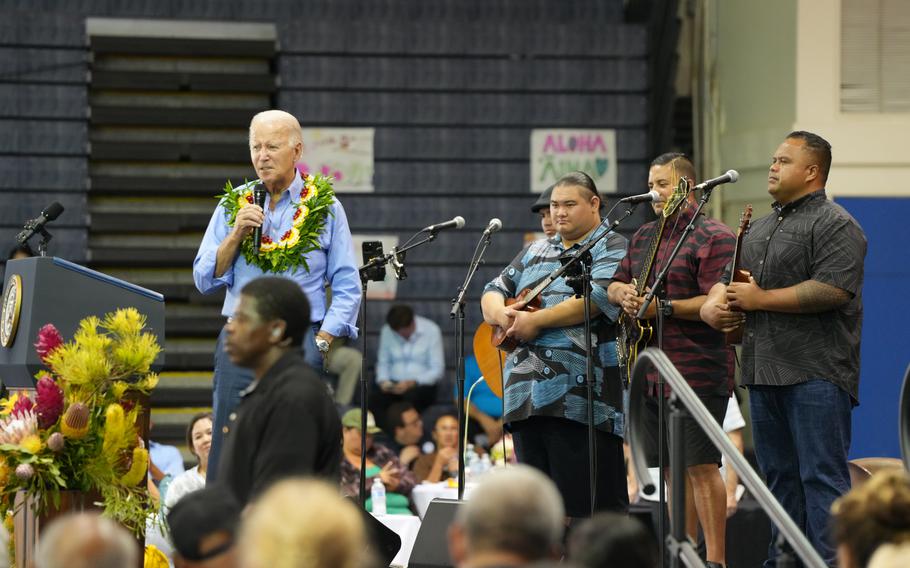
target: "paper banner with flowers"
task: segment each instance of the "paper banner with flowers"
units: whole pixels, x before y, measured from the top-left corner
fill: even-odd
[[[259,254],[254,253],[252,234],[241,242],[241,253],[249,265],[256,266],[265,272],[282,273],[301,266],[309,273],[309,268],[305,255],[319,248],[319,237],[324,229],[327,216],[334,201],[334,193],[330,178],[318,174],[304,176],[304,187],[299,194],[299,201],[291,202],[295,210],[291,226],[277,242],[267,235],[262,236]],[[220,204],[228,214],[228,225],[233,227],[238,213],[242,207],[254,203],[253,190],[259,181],[249,182],[236,188],[227,180],[223,193],[220,197]]]
[[[103,320],[94,316],[83,319],[71,342],[65,342],[51,323],[41,328],[35,348],[49,371],[38,373],[36,388],[32,395],[18,393],[0,402],[0,514],[12,515],[16,493],[23,491],[38,503],[37,515],[50,506],[59,507],[61,491],[71,490],[100,495],[105,514],[119,522],[138,535],[144,534],[147,516],[154,511],[144,482],[148,466],[148,452],[139,434],[138,422],[143,410],[136,397],[149,394],[158,383],[158,376],[149,369],[161,349],[154,334],[144,331],[146,318],[132,307],[106,314]]]

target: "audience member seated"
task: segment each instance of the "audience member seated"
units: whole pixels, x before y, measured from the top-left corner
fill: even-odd
[[[172,508],[166,517],[174,548],[174,568],[239,568],[235,544],[235,538],[240,518],[240,506],[230,491],[217,483],[188,494]]]
[[[243,520],[238,541],[238,546],[241,565],[245,568],[362,568],[366,565],[364,556],[368,543],[362,515],[354,503],[339,496],[337,490],[321,481],[289,478],[273,485],[252,506],[250,512]]]
[[[156,484],[160,486],[162,479],[168,476],[172,479],[185,472],[183,457],[179,449],[175,446],[158,443],[153,440],[149,440],[149,451],[150,461],[155,467],[150,469],[157,469],[158,472],[152,471],[152,476]],[[154,423],[150,423],[150,435],[154,435]]]
[[[419,444],[423,434],[423,422],[419,413],[411,402],[401,401],[390,406],[387,413],[387,423],[393,435],[388,441],[388,447],[397,453],[400,461],[405,468],[413,469],[414,461],[422,454]]]
[[[406,305],[395,305],[388,311],[386,324],[381,329],[376,368],[376,379],[377,387],[373,401],[373,409],[381,419],[385,419],[387,408],[396,401],[405,400],[410,402],[421,412],[435,401],[437,384],[443,376],[445,369],[442,336],[439,326],[427,318],[415,315],[411,307]],[[389,425],[383,425],[387,430]]]
[[[868,568],[907,568],[910,564],[910,543],[906,543],[901,545],[885,544],[879,547],[873,555],[868,565]]]
[[[535,563],[559,558],[564,530],[564,509],[560,494],[552,481],[539,471],[523,464],[501,470],[495,470],[484,477],[469,499],[460,507],[448,532],[449,553],[454,564],[460,568],[489,566],[504,567],[530,566]]]
[[[134,537],[123,527],[114,521],[93,512],[83,512],[64,515],[54,520],[42,532],[36,550],[34,568],[116,568],[133,567],[138,565],[140,549]]]
[[[436,419],[432,436],[437,449],[433,453],[421,455],[416,461],[413,468],[414,474],[418,481],[437,482],[457,477],[458,467],[458,422],[456,416],[445,414]]]
[[[472,387],[482,376],[476,358],[473,354],[465,357],[465,373],[464,394],[465,398],[470,391],[471,395],[468,411],[468,433],[475,446],[488,449],[500,439],[503,433],[502,426],[502,399],[493,392],[485,380],[481,380],[471,393]],[[457,383],[452,391],[457,398]]]
[[[395,452],[384,446],[374,443],[373,435],[382,431],[375,425],[375,419],[369,411],[367,416],[366,457],[366,490],[369,494],[374,478],[378,476],[386,488],[387,514],[394,514],[411,515],[409,496],[417,481],[412,472],[402,466]],[[343,456],[341,462],[341,487],[343,496],[358,497],[361,459],[361,409],[351,409],[342,416],[343,444]],[[367,498],[366,509],[372,512],[372,500]]]
[[[206,481],[206,474],[208,458],[212,439],[212,412],[196,414],[190,421],[186,434],[187,446],[198,461],[197,465],[181,474],[171,481],[164,496],[164,505],[168,510],[187,494],[205,487]]]
[[[902,544],[910,542],[910,476],[904,469],[879,471],[868,482],[852,490],[833,503],[832,510],[833,537],[837,547],[838,563],[841,568],[862,568],[867,566],[871,557],[879,546],[887,543]]]
[[[570,532],[568,547],[568,556],[576,565],[586,568],[616,567],[629,568],[655,568],[658,564],[658,552],[657,543],[647,527],[638,520],[621,514],[613,513],[599,513],[592,518],[584,521]]]

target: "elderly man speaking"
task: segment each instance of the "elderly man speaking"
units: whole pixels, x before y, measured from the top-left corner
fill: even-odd
[[[201,293],[208,294],[224,287],[227,291],[221,315],[232,318],[242,287],[253,279],[265,275],[283,276],[297,283],[310,301],[312,322],[302,345],[306,361],[316,368],[320,367],[333,339],[342,336],[357,338],[356,320],[360,301],[360,284],[351,235],[344,209],[335,197],[328,180],[320,176],[302,176],[295,167],[303,149],[300,126],[295,117],[280,110],[268,110],[255,115],[250,123],[249,142],[251,160],[259,179],[237,188],[228,186],[212,216],[194,262],[194,282]],[[241,394],[254,379],[249,371],[233,365],[224,352],[225,333],[223,329],[216,345],[214,368],[214,418],[212,446],[209,459],[208,482],[215,481],[222,442],[222,432],[239,402]],[[254,188],[259,182],[266,189],[265,207],[256,206],[253,198]],[[262,239],[257,248],[252,241],[255,228],[261,228]],[[331,306],[326,306],[325,284],[332,289]]]

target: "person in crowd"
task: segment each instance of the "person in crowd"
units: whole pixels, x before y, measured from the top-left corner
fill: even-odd
[[[259,498],[242,521],[238,539],[238,546],[241,565],[247,568],[366,568],[367,535],[362,514],[353,502],[340,496],[335,488],[321,481],[306,479],[286,479],[274,485]]]
[[[551,195],[554,186],[551,186],[542,192],[531,208],[532,213],[540,215],[541,229],[547,238],[551,238],[556,235],[556,228],[551,217],[550,206]]]
[[[323,216],[323,227],[317,236],[314,249],[304,255],[305,264],[279,273],[259,268],[263,263],[250,262],[241,251],[243,243],[249,240],[255,228],[261,227],[263,239],[269,239],[268,243],[277,243],[292,229],[299,216],[298,203],[312,191],[308,178],[301,175],[296,166],[303,149],[300,125],[294,116],[280,110],[268,110],[255,115],[250,123],[249,142],[251,160],[259,179],[267,191],[265,208],[245,202],[233,218],[224,204],[219,204],[212,216],[193,264],[193,275],[197,289],[204,295],[227,289],[221,314],[230,320],[235,314],[241,291],[247,283],[258,277],[269,274],[280,275],[296,283],[309,300],[311,323],[306,326],[301,340],[305,361],[315,369],[320,369],[335,337],[357,338],[356,322],[360,303],[360,283],[353,243],[344,208],[335,196],[329,207],[311,214]],[[241,393],[253,382],[253,376],[249,371],[232,364],[224,351],[227,327],[219,335],[215,350],[213,410],[214,416],[212,448],[210,454],[207,480],[212,483],[218,476],[224,429],[240,400]],[[326,284],[332,289],[331,305],[326,304]],[[260,250],[259,258],[281,252]]]
[[[423,434],[423,422],[421,416],[413,405],[407,401],[401,401],[391,405],[387,412],[387,422],[393,434],[391,439],[386,444],[389,448],[396,452],[403,467],[412,469],[415,461],[422,453],[419,444]]]
[[[369,493],[374,478],[378,476],[386,489],[387,514],[411,515],[409,496],[417,481],[412,471],[403,467],[394,451],[382,445],[374,443],[373,436],[382,431],[376,426],[373,414],[368,412],[367,419],[366,448],[366,489]],[[342,416],[343,442],[343,455],[340,460],[342,495],[358,498],[361,461],[361,409],[351,409]],[[372,512],[372,501],[370,497],[366,501],[366,509]]]
[[[523,302],[506,307],[506,298],[515,298],[523,289],[532,289],[560,266],[559,256],[571,254],[606,231],[600,216],[601,199],[593,180],[581,171],[564,175],[553,187],[550,205],[559,236],[532,242],[526,246],[495,280],[487,284],[481,300],[484,321],[505,331],[519,345],[506,358],[504,372],[505,422],[510,423],[518,459],[541,470],[553,479],[563,497],[566,513],[571,517],[588,517],[592,509],[589,470],[586,359],[584,328],[584,303],[561,276],[540,295],[542,310],[525,311]],[[622,385],[615,355],[615,320],[620,310],[608,302],[606,288],[626,250],[626,239],[612,232],[593,246],[592,299],[594,362],[595,449],[598,470],[593,510],[627,510],[628,503],[622,448],[623,423]]]
[[[188,494],[173,506],[167,515],[167,522],[174,549],[174,568],[239,568],[243,565],[238,562],[235,541],[241,514],[241,507],[232,494],[223,485],[213,484]]]
[[[228,356],[235,365],[252,370],[255,382],[243,393],[241,403],[222,431],[225,442],[221,480],[230,489],[243,507],[271,483],[288,476],[311,475],[337,482],[341,452],[341,427],[337,411],[327,386],[304,360],[299,347],[309,326],[310,310],[307,298],[295,282],[284,277],[262,277],[249,282],[242,290],[232,319],[227,325],[225,348]]]
[[[7,260],[16,260],[34,257],[35,253],[27,243],[22,244],[18,244],[11,248],[7,256]]]
[[[416,461],[413,468],[415,477],[420,481],[437,482],[457,477],[458,469],[458,419],[452,414],[443,414],[436,419],[432,435],[436,448],[433,453],[421,455]]]
[[[582,523],[570,533],[568,545],[568,557],[574,563],[585,568],[619,567],[626,568],[656,568],[658,564],[658,546],[651,531],[635,518],[608,512],[598,514]]]
[[[772,213],[752,222],[742,242],[741,268],[749,272],[748,282],[729,282],[729,276],[714,286],[701,310],[702,319],[716,329],[730,332],[744,322],[741,369],[741,383],[749,388],[753,438],[757,460],[769,488],[825,561],[833,565],[836,554],[828,536],[831,503],[850,488],[848,461],[853,406],[858,403],[860,346],[863,308],[862,289],[867,242],[861,227],[845,209],[827,198],[825,187],[831,164],[831,145],[821,137],[811,132],[795,131],[788,134],[772,156],[768,177],[768,192],[775,200]],[[777,530],[773,526],[769,554],[774,555]]]
[[[198,461],[197,465],[179,475],[170,483],[164,496],[164,503],[166,508],[170,509],[184,496],[205,486],[207,466],[212,436],[212,415],[209,411],[195,415],[190,421],[186,434],[187,446]]]
[[[399,304],[391,307],[380,333],[375,376],[377,388],[372,404],[374,412],[384,420],[389,405],[400,400],[406,400],[412,403],[420,413],[435,402],[437,384],[444,374],[445,368],[442,336],[439,326],[433,321],[415,314],[411,306]],[[383,425],[388,431],[390,425]]]
[[[910,565],[910,543],[905,543],[900,545],[886,544],[880,546],[872,556],[868,564],[868,568],[905,568]]]
[[[632,237],[628,253],[622,261],[608,289],[610,302],[622,308],[628,316],[629,327],[639,325],[636,318],[644,299],[639,293],[639,280],[643,277],[648,279],[644,285],[649,289],[658,271],[645,269],[651,263],[662,268],[682,236],[684,227],[692,224],[696,229],[687,237],[672,264],[669,276],[644,314],[645,324],[655,319],[659,309],[663,316],[663,338],[653,334],[649,345],[656,346],[661,339],[663,349],[720,426],[723,420],[733,385],[729,372],[724,335],[701,321],[699,313],[710,289],[720,278],[732,258],[736,239],[731,230],[720,222],[702,215],[695,218],[696,203],[692,191],[682,196],[676,210],[664,208],[672,201],[681,179],[687,180],[690,187],[695,185],[695,168],[688,156],[678,153],[664,153],[653,160],[649,169],[648,187],[659,194],[663,200],[651,204],[659,219],[642,225]],[[687,418],[685,439],[687,515],[687,532],[694,540],[699,521],[704,531],[709,566],[725,564],[726,492],[719,470],[722,456],[693,418]],[[662,447],[658,445],[659,409],[661,398],[669,396],[669,387],[659,392],[656,371],[648,374],[647,394],[641,408],[646,425],[644,445],[649,467],[657,466],[662,452],[668,464],[667,436]],[[660,238],[656,249],[652,249],[652,240]]]
[[[42,532],[36,548],[34,564],[35,568],[120,568],[137,566],[139,559],[139,548],[135,539],[124,527],[112,520],[94,512],[68,513],[53,520]]]
[[[511,567],[528,566],[538,562],[559,560],[561,554],[565,515],[560,493],[552,481],[537,469],[524,465],[495,470],[484,476],[470,498],[459,507],[454,520],[447,531],[450,557],[457,568]]]
[[[836,545],[838,564],[841,568],[865,568],[876,551],[882,544],[910,544],[910,477],[904,468],[889,470],[883,470],[876,473],[864,484],[851,490],[833,503],[832,510],[833,539]]]

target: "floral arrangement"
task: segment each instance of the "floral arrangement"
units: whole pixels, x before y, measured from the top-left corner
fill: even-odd
[[[316,250],[320,247],[318,239],[324,228],[326,219],[334,200],[334,193],[330,178],[318,175],[304,175],[304,186],[299,195],[299,202],[291,202],[295,209],[292,219],[292,225],[282,236],[280,240],[275,241],[266,235],[262,235],[258,256],[254,251],[252,235],[244,239],[241,245],[241,252],[248,264],[258,267],[265,272],[281,273],[302,265],[306,271],[310,271],[305,256],[309,252]],[[227,180],[223,193],[220,197],[220,204],[228,213],[228,226],[234,226],[238,212],[248,204],[254,204],[253,191],[258,182],[248,182],[236,188]]]
[[[146,319],[133,307],[106,314],[103,320],[93,316],[82,320],[72,342],[66,343],[52,324],[45,325],[39,332],[35,349],[50,372],[39,372],[33,397],[18,392],[0,403],[0,513],[9,516],[13,513],[15,494],[21,490],[36,499],[39,515],[51,503],[59,507],[61,490],[77,490],[100,496],[104,513],[139,535],[144,534],[147,516],[154,512],[145,483],[148,466],[148,452],[139,436],[137,423],[142,411],[137,398],[152,391],[159,378],[149,367],[161,350],[153,334],[144,331]]]

